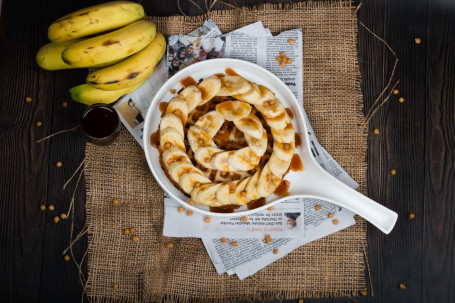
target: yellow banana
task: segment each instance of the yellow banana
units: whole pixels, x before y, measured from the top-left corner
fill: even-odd
[[[139,52],[127,59],[115,65],[90,73],[87,77],[87,83],[96,88],[104,90],[116,90],[132,86],[148,78],[154,71],[158,63],[164,54],[166,47],[166,41],[164,37],[161,33],[157,33],[155,38],[149,45]]]
[[[74,67],[65,63],[62,59],[62,52],[70,45],[77,42],[81,41],[81,39],[77,39],[73,40],[66,41],[49,43],[40,48],[36,56],[36,60],[39,66],[44,69],[49,70],[72,69]]]
[[[48,29],[48,37],[53,42],[71,40],[76,38],[83,37],[122,27],[145,17],[145,13],[143,7],[139,4],[128,1],[114,1],[85,8],[67,15],[53,22]]]
[[[64,62],[75,67],[93,67],[93,65],[98,65],[127,57],[136,53],[145,47],[155,38],[156,32],[156,26],[153,22],[145,20],[140,20],[120,29],[109,33],[84,40],[70,45],[62,54],[62,58]]]
[[[133,86],[119,90],[111,91],[100,90],[93,87],[87,84],[83,84],[70,89],[70,93],[73,100],[74,101],[88,105],[99,103],[103,103],[107,104],[112,103],[118,100],[122,96],[136,90],[144,81]]]

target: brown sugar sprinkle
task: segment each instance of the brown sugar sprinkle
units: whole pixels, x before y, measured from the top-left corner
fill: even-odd
[[[42,127],[42,122],[41,121],[37,121],[36,124],[36,126],[40,127],[41,125]]]
[[[360,293],[362,296],[367,296],[367,294],[368,294],[366,290],[361,290]]]
[[[31,102],[32,100],[32,98],[30,97],[26,97],[25,100],[27,102]]]
[[[245,216],[243,216],[241,219],[242,222],[245,222],[249,219]]]
[[[280,66],[281,64],[281,67],[286,67],[286,63],[285,62],[281,62]]]
[[[231,242],[231,244],[233,247],[237,246],[237,242],[236,241],[232,241],[234,242]]]
[[[391,175],[395,175],[396,174],[396,170],[395,169],[391,169],[390,171]]]
[[[285,52],[280,52],[280,56],[283,57],[287,56],[286,55]]]
[[[378,128],[376,128],[373,130],[374,134],[379,134],[380,132]]]
[[[318,211],[321,209],[321,205],[315,205],[315,210]]]
[[[283,57],[279,56],[277,58],[276,56],[276,61],[279,62],[281,62],[282,59],[281,58]]]
[[[204,222],[209,223],[211,221],[210,217],[205,217],[204,220]]]
[[[292,60],[291,59],[287,59],[286,62],[288,64],[292,64]]]
[[[401,97],[397,100],[401,103],[405,102],[404,101],[404,98],[402,97]]]
[[[413,220],[415,218],[415,214],[411,212],[411,213],[408,214],[408,218],[411,220]]]
[[[48,206],[48,208],[51,212],[52,211],[56,208],[53,207],[55,206],[51,204],[51,205]]]
[[[223,243],[227,243],[228,242],[227,238],[223,238],[225,237],[221,238],[221,240]]]
[[[69,107],[68,106],[68,101],[67,103],[66,101],[62,103],[62,106],[65,108]]]
[[[175,89],[171,89],[168,91],[172,94],[175,94],[176,92],[176,90]]]
[[[139,241],[139,237],[138,236],[134,236],[131,238],[133,242],[138,242]]]
[[[421,39],[419,37],[415,37],[417,38],[414,38],[415,44],[420,44],[421,43]]]
[[[188,210],[186,214],[189,216],[193,216],[191,215],[193,214],[191,210]]]
[[[398,286],[399,289],[405,290],[406,288],[405,284],[401,283],[399,283]]]
[[[288,41],[289,44],[294,44],[295,42],[295,40],[291,38],[289,38]]]
[[[179,211],[180,213],[184,211],[184,207],[180,206],[178,209],[178,213]]]
[[[135,228],[134,227],[130,227],[132,228],[129,228],[129,232],[131,233],[134,233],[135,232]]]
[[[328,213],[328,217],[331,218],[335,217],[334,216],[334,214],[332,213]]]
[[[54,222],[57,223],[60,221],[60,218],[57,216],[54,217]]]
[[[65,255],[64,258],[64,260],[68,262],[69,260],[70,262],[70,256],[69,255]]]
[[[340,222],[336,219],[335,219],[332,221],[334,225],[338,225],[339,223]]]
[[[129,234],[130,232],[130,231],[127,227],[124,231],[124,234]]]
[[[398,89],[394,89],[393,92],[393,94],[397,95],[399,92],[399,90]]]
[[[118,288],[118,284],[114,283],[113,286],[112,286],[114,290],[117,290]]]
[[[67,217],[67,215],[63,213],[60,215],[61,220],[62,219],[66,219]]]
[[[45,205],[40,205],[40,210],[43,211],[47,208],[46,207]]]
[[[114,198],[112,202],[113,204],[114,205],[118,205],[119,204],[119,200],[115,198],[115,200]]]
[[[172,243],[167,243],[166,246],[168,248],[174,248],[174,244]]]
[[[272,241],[271,238],[270,234],[267,234],[265,240],[267,244],[271,242]]]
[[[275,207],[271,206],[267,209],[270,211],[274,210],[274,208]]]
[[[62,162],[58,161],[56,164],[57,167],[61,167],[62,166]]]
[[[278,249],[274,249],[273,252],[275,255],[278,254]]]

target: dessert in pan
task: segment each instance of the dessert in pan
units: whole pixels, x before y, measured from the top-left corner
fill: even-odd
[[[161,166],[172,183],[183,192],[196,204],[217,208],[239,206],[260,201],[274,193],[289,169],[294,155],[296,137],[292,121],[293,115],[268,88],[249,81],[237,75],[216,74],[208,77],[197,83],[190,78],[181,80],[184,89],[164,107],[160,107],[163,112],[159,127],[159,146]]]

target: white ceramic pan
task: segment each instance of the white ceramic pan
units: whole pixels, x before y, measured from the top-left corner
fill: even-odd
[[[194,64],[180,71],[166,82],[157,93],[152,102],[145,121],[144,138],[144,149],[148,164],[156,180],[167,193],[186,208],[210,216],[245,216],[262,210],[288,199],[298,197],[319,199],[331,202],[350,210],[364,218],[386,234],[390,233],[397,221],[397,214],[354,190],[339,181],[320,167],[313,157],[310,148],[307,128],[304,122],[302,110],[290,89],[277,77],[260,66],[244,61],[233,59],[213,59]],[[294,114],[294,118],[292,122],[296,132],[300,135],[302,143],[300,147],[296,148],[295,152],[299,154],[304,165],[304,170],[299,172],[290,172],[286,175],[285,179],[290,181],[289,195],[285,197],[279,197],[274,195],[267,197],[265,206],[250,210],[243,206],[231,213],[214,213],[209,211],[209,206],[188,205],[189,199],[169,181],[159,163],[159,151],[150,144],[150,135],[158,129],[161,113],[158,106],[162,102],[169,102],[175,95],[170,94],[170,89],[180,90],[179,81],[188,76],[197,80],[218,73],[224,73],[226,68],[231,68],[243,77],[251,81],[265,86],[275,93],[285,106],[290,108]]]

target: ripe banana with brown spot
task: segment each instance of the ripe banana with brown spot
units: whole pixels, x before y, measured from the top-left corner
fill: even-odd
[[[166,46],[166,42],[165,38],[161,33],[157,33],[155,38],[142,50],[122,62],[106,68],[98,70],[88,75],[86,80],[88,84],[96,88],[104,90],[116,90],[129,87],[148,78],[154,71],[158,63],[161,59],[165,52]]]
[[[64,62],[75,67],[89,67],[125,58],[134,54],[146,47],[156,36],[156,26],[153,22],[146,20],[140,20],[115,31],[109,33],[84,40],[70,45],[62,54],[62,58]]]
[[[97,89],[87,84],[83,84],[70,89],[70,93],[73,100],[74,101],[88,105],[99,103],[103,103],[107,104],[112,103],[118,100],[122,96],[131,92],[138,88],[143,82],[142,82],[132,86],[124,89],[113,91],[106,91]]]
[[[145,13],[143,8],[140,4],[128,1],[113,1],[85,8],[69,14],[53,22],[48,29],[48,36],[51,42],[66,41],[111,30],[125,26],[135,21],[145,18]]]

